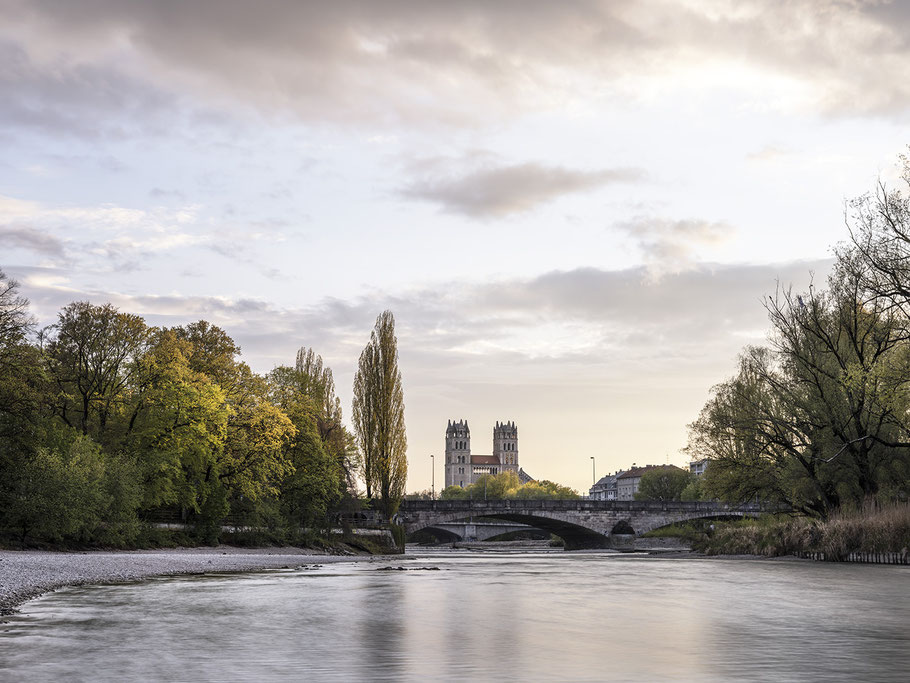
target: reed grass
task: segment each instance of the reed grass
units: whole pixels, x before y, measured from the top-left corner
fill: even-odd
[[[871,504],[859,510],[842,510],[824,521],[800,517],[772,517],[755,520],[748,520],[717,526],[714,531],[696,540],[693,547],[708,554],[748,554],[770,556],[792,555],[811,552],[822,552],[832,558],[845,558],[851,553],[908,553],[910,548],[910,504],[901,503],[882,506]]]

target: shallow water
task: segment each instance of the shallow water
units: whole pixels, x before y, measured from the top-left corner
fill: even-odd
[[[68,588],[34,600],[0,629],[0,681],[148,681],[305,680],[694,681],[907,681],[910,670],[910,567],[779,561],[680,559],[614,554],[440,552],[391,561],[327,565],[320,569],[157,579],[135,584]],[[438,571],[376,571],[379,566],[438,567]]]

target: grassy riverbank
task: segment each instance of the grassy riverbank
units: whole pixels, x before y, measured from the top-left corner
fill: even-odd
[[[838,513],[826,521],[814,520],[802,517],[771,516],[755,520],[715,523],[713,528],[688,526],[678,527],[676,535],[690,541],[694,549],[709,555],[744,554],[778,556],[820,552],[831,558],[845,558],[851,553],[907,553],[910,548],[910,505],[903,504]],[[670,535],[674,532],[669,529],[661,535]]]

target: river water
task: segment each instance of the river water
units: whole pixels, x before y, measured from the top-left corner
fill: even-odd
[[[326,565],[322,568],[156,579],[134,584],[67,588],[32,601],[0,628],[0,680],[7,681],[400,681],[454,680],[539,681],[910,681],[910,567],[818,563],[788,560],[673,559],[638,554],[438,552],[391,560]],[[405,571],[379,569],[403,566]]]

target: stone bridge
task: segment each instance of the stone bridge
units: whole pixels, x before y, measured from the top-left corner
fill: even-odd
[[[521,531],[530,531],[540,534],[537,527],[511,522],[483,522],[466,521],[462,522],[449,522],[439,523],[422,528],[444,542],[471,541],[485,541],[509,533]]]
[[[437,528],[446,523],[481,518],[492,518],[532,526],[563,538],[566,550],[612,547],[611,537],[618,536],[627,539],[670,524],[697,519],[709,519],[740,518],[775,511],[757,504],[734,505],[714,502],[606,501],[584,500],[475,500],[438,501],[406,500],[402,502],[397,517],[397,522],[403,525],[407,534],[428,528]]]

